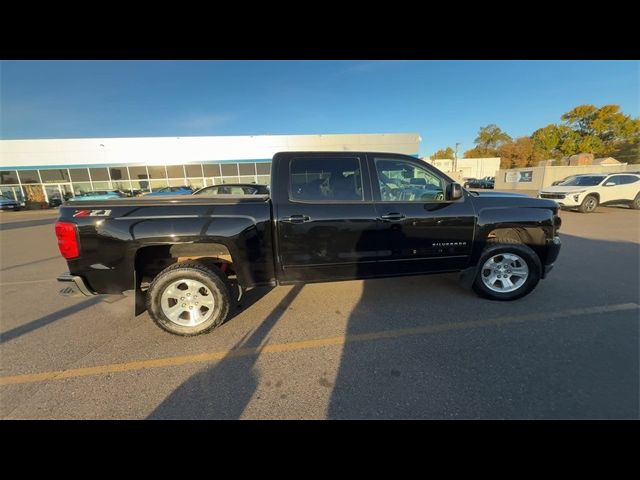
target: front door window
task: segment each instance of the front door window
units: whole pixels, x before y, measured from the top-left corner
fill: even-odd
[[[376,158],[375,162],[382,201],[397,202],[421,202],[444,201],[445,181],[428,170],[408,161],[384,158]]]

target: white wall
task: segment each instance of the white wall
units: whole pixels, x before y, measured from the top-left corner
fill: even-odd
[[[632,165],[622,164],[620,165],[611,165],[603,166],[599,165],[528,167],[513,169],[500,170],[496,176],[495,189],[504,190],[538,190],[543,187],[550,186],[554,181],[561,180],[571,175],[595,173],[611,173],[640,170],[639,165]],[[528,172],[531,171],[531,182],[523,182],[519,181],[507,182],[508,176],[514,180],[518,178],[517,172]]]
[[[500,158],[496,157],[490,158],[462,158],[457,160],[457,172],[459,177],[466,178],[482,178],[488,176],[495,176],[500,167]],[[453,173],[453,159],[435,159],[426,161],[445,173],[449,174]]]
[[[412,155],[418,154],[421,138],[417,133],[405,134],[381,134],[281,135],[239,136],[116,138],[17,140],[0,140],[0,167],[7,168],[88,165],[138,164],[146,165],[179,164],[223,160],[267,160],[280,151],[310,150],[317,151],[374,151],[402,153]]]

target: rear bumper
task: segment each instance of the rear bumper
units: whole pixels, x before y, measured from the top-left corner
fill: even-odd
[[[83,278],[79,276],[72,275],[67,272],[57,277],[57,280],[63,284],[63,288],[59,292],[60,295],[65,296],[92,296],[97,294],[92,292],[87,286]]]

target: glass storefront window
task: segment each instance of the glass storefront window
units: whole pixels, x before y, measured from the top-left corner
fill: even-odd
[[[134,194],[142,192],[149,192],[150,190],[149,185],[149,181],[143,180],[141,181],[131,181],[133,191]]]
[[[22,170],[18,172],[18,173],[21,183],[25,184],[30,183],[41,183],[38,174],[37,170]]]
[[[200,165],[190,164],[192,165],[185,165],[186,175],[188,177],[203,177],[204,175],[203,176],[202,166]]]
[[[106,168],[90,168],[91,181],[94,182],[94,187],[96,181],[100,182],[101,181],[107,181],[108,183],[109,179],[108,172]]]
[[[223,177],[222,179],[222,183],[224,184],[233,183],[239,183],[239,178],[237,177]]]
[[[240,175],[255,175],[256,173],[255,163],[242,163],[240,164],[239,165],[239,171]]]
[[[69,171],[71,175],[71,181],[74,182],[88,182],[89,180],[88,168],[78,168],[76,169],[69,169]]]
[[[184,169],[182,165],[175,165],[173,166],[167,166],[167,172],[168,178],[184,178]]]
[[[0,171],[0,183],[3,184],[19,184],[18,179],[17,172],[14,170],[3,170],[5,171]]]
[[[170,186],[177,187],[184,186],[188,184],[188,183],[185,182],[184,178],[178,178],[174,179],[171,179],[168,181]]]
[[[76,196],[90,191],[92,190],[91,184],[88,182],[76,182],[72,184],[73,190]]]
[[[93,186],[93,190],[111,190],[112,188],[109,182],[98,182],[94,181],[92,182]]]
[[[153,180],[150,182],[152,190],[156,190],[168,186],[168,181],[166,180]]]
[[[6,186],[4,185],[0,187],[0,194],[10,199],[18,201],[24,201],[24,197],[21,190],[20,190],[19,186]]]
[[[260,176],[258,176],[257,179],[258,184],[269,185],[270,183],[270,176],[262,175]]]
[[[240,183],[255,183],[256,181],[256,177],[253,175],[249,176],[241,176],[240,179]]]
[[[191,186],[194,190],[197,189],[202,188],[204,185],[204,183],[202,179],[188,179],[187,181],[187,185]]]
[[[112,181],[112,185],[113,189],[118,190],[120,190],[124,192],[129,193],[131,189],[130,183],[127,179],[127,181]]]
[[[128,180],[129,179],[129,175],[126,167],[119,167],[115,168],[110,168],[109,171],[111,178],[112,181],[124,180]]]
[[[221,167],[222,176],[234,176],[238,175],[238,165],[237,163],[234,163],[230,164],[222,164]]]
[[[70,181],[67,169],[52,169],[48,170],[40,170],[40,176],[43,183],[55,183],[68,182]]]
[[[130,175],[132,180],[144,180],[148,178],[146,167],[129,167],[129,169]]]
[[[256,166],[256,170],[258,175],[270,175],[271,171],[271,163],[257,163]]]
[[[221,175],[220,172],[220,165],[214,164],[205,164],[204,166],[203,164],[204,176],[207,177],[216,177]]]
[[[166,179],[166,174],[165,167],[163,166],[149,166],[148,169],[149,173],[149,177],[152,179]]]

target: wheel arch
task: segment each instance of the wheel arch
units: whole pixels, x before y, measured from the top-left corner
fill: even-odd
[[[145,293],[142,289],[143,282],[150,282],[162,271],[169,266],[179,263],[197,260],[207,260],[214,264],[226,275],[235,274],[240,285],[244,286],[246,282],[245,273],[240,263],[236,262],[238,257],[235,249],[226,242],[217,240],[215,241],[195,243],[191,242],[184,242],[153,244],[142,245],[134,252],[135,305],[135,315],[139,315],[146,310]]]

